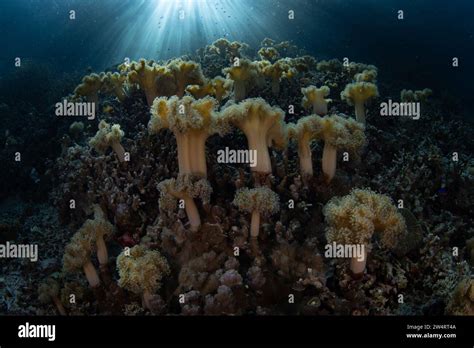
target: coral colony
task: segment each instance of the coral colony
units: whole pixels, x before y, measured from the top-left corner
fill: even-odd
[[[474,282],[471,276],[474,253],[472,217],[473,162],[460,152],[446,158],[447,151],[457,151],[448,144],[446,134],[462,134],[455,121],[445,122],[433,106],[431,90],[402,90],[398,96],[383,95],[378,88],[377,66],[335,59],[318,61],[289,43],[265,39],[256,50],[243,43],[220,39],[193,54],[165,61],[144,60],[123,62],[106,72],[88,74],[70,95],[56,105],[56,115],[70,122],[63,135],[62,152],[51,166],[50,175],[55,187],[50,194],[58,213],[56,225],[63,235],[57,240],[63,261],[44,266],[50,272],[36,288],[37,307],[22,310],[17,302],[10,309],[14,313],[76,315],[117,314],[121,315],[166,314],[198,315],[265,314],[440,314],[474,315]],[[401,151],[396,147],[413,134],[412,119],[422,123],[441,143],[427,142]],[[446,194],[452,198],[454,212],[439,203]],[[465,238],[452,236],[455,230],[463,229]],[[2,255],[13,251],[0,248]]]

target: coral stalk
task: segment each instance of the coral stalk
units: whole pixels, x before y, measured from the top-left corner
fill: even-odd
[[[252,238],[257,238],[259,234],[260,222],[260,212],[256,210],[252,212],[251,221],[251,227],[250,234]]]
[[[334,176],[336,171],[337,157],[337,148],[333,146],[326,142],[324,146],[322,160],[322,170],[325,176],[326,182],[327,183],[328,183],[332,180]]]
[[[96,287],[100,284],[100,280],[97,272],[94,266],[90,260],[84,264],[83,267],[84,272],[87,279],[91,287],[95,288]]]

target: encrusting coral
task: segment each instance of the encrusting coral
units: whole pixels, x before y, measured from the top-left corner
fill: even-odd
[[[380,235],[381,244],[388,248],[395,248],[399,240],[404,237],[406,230],[406,225],[402,216],[394,205],[389,197],[366,189],[353,189],[349,195],[342,197],[335,197],[330,200],[323,209],[323,213],[327,222],[326,237],[329,243],[335,242],[344,245],[364,245],[367,252],[369,251],[374,233]],[[362,260],[353,257],[350,264],[350,268],[354,276],[360,276],[365,270],[367,255],[365,255]]]
[[[236,192],[233,204],[237,206],[241,210],[251,214],[251,223],[250,236],[253,238],[258,238],[260,227],[260,217],[275,214],[279,209],[279,199],[278,195],[267,187],[263,186],[252,189],[244,188],[240,189]]]
[[[261,98],[247,99],[238,104],[234,104],[224,109],[221,113],[218,121],[224,129],[232,125],[239,128],[246,136],[248,143],[248,149],[256,152],[257,164],[251,168],[252,171],[260,173],[268,174],[272,172],[270,156],[268,148],[272,146],[279,148],[285,147],[287,140],[287,134],[286,125],[284,121],[285,114],[279,107],[272,107]]]
[[[95,136],[89,140],[89,145],[95,149],[98,153],[103,154],[110,147],[114,150],[120,162],[125,162],[125,150],[121,144],[121,140],[125,133],[121,130],[120,125],[116,124],[112,125],[112,126],[103,120],[99,124],[99,129]]]
[[[348,84],[345,88],[341,93],[341,99],[346,101],[349,105],[354,105],[355,109],[356,118],[358,122],[365,124],[366,120],[366,116],[365,105],[368,100],[375,97],[379,95],[377,86],[371,82],[356,82]]]
[[[365,143],[366,139],[364,132],[364,126],[353,119],[340,117],[342,116],[333,115],[329,117],[320,118],[319,121],[321,135],[320,136],[324,141],[324,146],[322,158],[322,170],[326,178],[326,182],[330,182],[335,174],[337,163],[337,150],[346,150],[352,152],[359,150]]]
[[[155,293],[161,286],[161,280],[170,273],[170,269],[166,260],[157,250],[150,250],[141,245],[137,245],[129,249],[124,250],[117,258],[117,266],[120,278],[118,282],[119,286],[128,290],[138,295],[142,296],[144,307],[152,310],[152,301]]]
[[[46,304],[53,302],[61,315],[67,315],[66,311],[60,299],[60,288],[58,282],[52,278],[48,278],[38,286],[38,297],[39,301]]]
[[[302,100],[302,106],[306,109],[312,108],[313,114],[323,116],[327,114],[328,110],[328,103],[331,102],[331,99],[326,99],[330,92],[329,86],[324,86],[317,88],[314,86],[309,86],[300,90],[304,96]]]

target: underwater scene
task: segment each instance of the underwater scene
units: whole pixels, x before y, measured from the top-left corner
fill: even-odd
[[[473,1],[319,0],[2,0],[0,8],[0,316],[271,316],[275,315],[336,316],[474,316],[474,136],[473,117],[474,5]]]

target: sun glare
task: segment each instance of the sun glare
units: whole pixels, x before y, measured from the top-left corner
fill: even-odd
[[[230,40],[240,40],[256,44],[267,35],[276,38],[271,28],[276,26],[275,17],[264,11],[263,1],[236,0],[134,0],[123,4],[116,11],[116,24],[111,26],[108,30],[101,33],[100,42],[110,43],[97,48],[99,52],[107,49],[109,54],[116,62],[119,57],[123,58],[137,59],[143,56],[148,56],[163,59],[191,52],[210,43],[219,38],[224,37]]]

